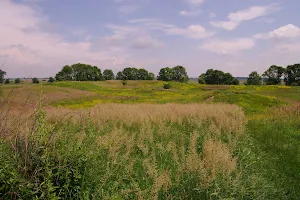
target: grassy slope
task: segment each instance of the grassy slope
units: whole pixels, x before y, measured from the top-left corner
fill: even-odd
[[[271,86],[207,86],[195,84],[184,84],[172,83],[172,88],[169,90],[162,89],[163,82],[149,81],[138,82],[134,81],[129,81],[127,86],[122,86],[121,82],[117,81],[109,81],[107,82],[87,83],[79,82],[67,83],[61,82],[53,84],[44,84],[44,93],[55,97],[55,91],[60,90],[61,94],[68,93],[61,98],[53,99],[49,104],[56,107],[83,108],[93,106],[100,103],[179,103],[221,102],[235,104],[242,107],[245,112],[248,119],[247,129],[251,140],[247,142],[245,148],[251,148],[255,153],[255,161],[252,167],[262,173],[272,186],[268,192],[273,191],[278,199],[297,199],[300,195],[299,181],[300,173],[299,169],[300,161],[299,137],[300,133],[300,123],[299,112],[289,114],[289,111],[275,112],[274,116],[270,116],[271,109],[283,106],[289,106],[300,102],[300,87]],[[37,91],[40,87],[35,85],[30,85],[31,91]],[[72,95],[76,91],[87,92],[80,95]],[[4,86],[4,93],[8,91],[8,87],[15,87],[14,86]],[[298,106],[291,110],[299,110]]]

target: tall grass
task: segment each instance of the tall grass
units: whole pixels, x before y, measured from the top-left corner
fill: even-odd
[[[270,197],[270,193],[265,189],[269,185],[253,168],[249,167],[254,160],[254,155],[247,146],[248,140],[244,132],[246,120],[241,108],[233,105],[218,104],[214,105],[198,104],[179,105],[175,104],[155,105],[143,104],[131,105],[103,104],[89,110],[48,109],[43,107],[41,98],[40,103],[36,110],[23,116],[18,117],[1,112],[1,117],[5,118],[8,123],[1,123],[0,131],[0,197],[4,199],[20,198],[25,199],[220,199],[227,198],[248,199]]]

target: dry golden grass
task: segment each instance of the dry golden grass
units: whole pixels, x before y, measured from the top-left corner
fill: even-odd
[[[88,134],[95,134],[94,141],[96,145],[97,151],[105,151],[108,158],[106,175],[99,177],[94,177],[101,179],[101,183],[99,187],[98,191],[102,191],[112,175],[119,174],[118,180],[130,179],[135,172],[134,165],[137,160],[143,163],[146,173],[144,178],[153,180],[152,186],[145,190],[141,189],[138,184],[133,181],[133,188],[120,191],[121,196],[126,196],[134,192],[139,199],[148,199],[150,195],[152,199],[158,199],[160,192],[167,191],[173,186],[180,187],[184,178],[184,174],[189,173],[196,175],[199,179],[199,188],[206,189],[210,187],[220,174],[226,180],[230,180],[231,174],[238,173],[237,162],[239,157],[234,157],[232,153],[235,149],[235,139],[243,134],[246,120],[243,112],[241,108],[235,105],[219,104],[166,104],[162,105],[144,104],[103,104],[87,110],[74,110],[58,108],[46,108],[46,119],[52,123],[61,123],[65,120],[70,121],[75,124],[81,124],[82,130],[72,137],[72,143],[82,144],[89,137]],[[95,128],[92,133],[84,131],[89,125],[89,123],[95,124]],[[169,161],[158,161],[160,156],[170,154]],[[63,132],[55,134],[57,138],[64,138],[67,133]],[[29,126],[25,129],[26,123],[20,126],[26,132]],[[111,128],[107,131],[104,127],[109,124]],[[49,142],[55,144],[56,137]],[[229,143],[223,143],[224,136]],[[204,140],[199,144],[200,137]],[[24,133],[23,137],[28,137]],[[92,154],[92,150],[87,152]],[[187,125],[187,129],[183,128]],[[198,148],[201,144],[202,148]]]
[[[65,108],[51,108],[47,109],[50,118],[57,118],[60,116],[68,115],[89,116],[92,120],[98,124],[104,123],[110,121],[120,121],[131,124],[134,123],[139,123],[147,121],[159,122],[167,120],[174,122],[180,122],[185,119],[201,121],[209,119],[219,128],[225,129],[225,131],[230,132],[243,128],[244,123],[240,123],[240,120],[244,122],[245,118],[242,109],[238,106],[226,104],[164,104],[160,105],[154,104],[101,104],[89,109],[73,110]]]

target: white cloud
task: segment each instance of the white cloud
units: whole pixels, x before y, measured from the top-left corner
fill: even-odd
[[[203,3],[205,1],[203,0],[185,0],[186,2],[192,5],[199,5]]]
[[[186,28],[181,28],[174,25],[162,23],[157,21],[153,21],[149,22],[142,23],[139,25],[143,26],[148,29],[152,29],[159,30],[163,32],[168,35],[178,35],[183,36],[188,38],[197,39],[202,39],[210,37],[214,35],[214,33],[208,30],[202,26],[200,25],[191,25]]]
[[[206,50],[219,54],[234,54],[240,52],[238,51],[247,50],[252,48],[255,46],[255,42],[253,39],[249,38],[238,38],[240,39],[228,40],[229,41],[224,40],[216,39],[205,42],[200,48]]]
[[[228,20],[224,21],[213,21],[210,23],[212,26],[220,28],[231,31],[232,30],[236,29],[243,21],[247,21],[251,20],[268,15],[269,14],[278,10],[280,10],[279,9],[278,5],[272,4],[271,5],[263,6],[254,6],[244,10],[236,11],[238,12],[229,13],[227,17]]]
[[[232,21],[220,21],[218,22],[210,22],[210,23],[212,26],[222,28],[229,31],[236,29],[236,27],[237,27],[239,23]]]
[[[290,39],[300,37],[300,28],[292,24],[287,24],[289,25],[283,26],[268,33],[263,33],[254,35],[254,38],[259,39]]]
[[[140,36],[133,40],[131,45],[130,48],[138,49],[142,49],[157,48],[161,48],[165,46],[166,45],[162,42],[149,36]]]
[[[199,10],[184,10],[180,11],[180,15],[184,16],[193,17],[197,16],[201,14],[201,10],[197,9]]]

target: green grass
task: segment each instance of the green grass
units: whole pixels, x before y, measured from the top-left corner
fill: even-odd
[[[300,175],[300,120],[299,109],[297,114],[287,115],[283,112],[281,116],[277,114],[269,118],[259,119],[254,119],[250,120],[247,127],[250,135],[254,140],[255,147],[257,155],[259,155],[262,160],[260,168],[268,179],[272,182],[274,182],[277,191],[282,191],[278,194],[282,195],[277,199],[297,199],[299,196],[300,187],[299,183]]]
[[[42,115],[36,116],[34,126],[30,128],[31,123],[25,124],[29,130],[17,125],[14,130],[19,130],[18,134],[25,133],[39,136],[26,138],[19,136],[15,138],[3,136],[3,127],[0,127],[0,192],[0,198],[9,199],[17,198],[30,199],[36,198],[55,199],[59,197],[63,199],[137,199],[140,194],[146,199],[153,199],[157,180],[163,185],[159,189],[156,198],[162,199],[299,199],[300,193],[300,120],[299,107],[300,99],[300,87],[272,86],[211,86],[192,83],[171,83],[171,89],[163,89],[164,82],[154,81],[128,81],[126,87],[119,81],[106,81],[104,82],[68,82],[44,83],[39,85],[25,84],[18,85],[12,84],[1,86],[2,96],[8,94],[12,89],[26,86],[26,91],[39,92],[42,84],[45,95],[51,95],[52,101],[46,107],[55,107],[54,112],[60,112],[60,108],[70,108],[80,120],[76,121],[66,118],[54,117],[48,120]],[[94,121],[92,115],[79,115],[81,110],[95,109],[100,105],[99,115],[95,119],[102,119],[101,106],[107,103],[130,104],[161,104],[174,103],[179,104],[202,103],[210,104],[221,103],[240,105],[249,122],[243,126],[245,133],[242,137],[227,137],[236,134],[235,129],[231,134],[230,129],[243,117],[233,112],[224,113],[216,104],[216,116],[210,117],[208,113],[195,118],[183,117],[178,120],[153,120],[130,122],[131,108],[123,114],[123,120],[110,119],[99,122]],[[238,157],[237,167],[228,177],[220,172],[206,188],[203,180],[209,180],[211,171],[207,174],[198,171],[196,174],[182,167],[193,150],[190,138],[194,132],[197,136],[196,146],[198,157],[193,158],[194,164],[199,159],[203,159],[205,142],[210,138],[214,138],[231,147],[233,157]],[[148,160],[155,175],[151,175],[147,166]],[[56,94],[66,94],[64,98],[55,98]],[[179,155],[179,163],[174,156],[175,150]],[[0,126],[6,125],[6,121],[2,119]],[[218,120],[218,115],[227,117]],[[223,123],[228,123],[223,128],[219,125]],[[275,111],[280,108],[287,108],[282,111]],[[130,146],[129,141],[133,141],[134,146]],[[184,156],[180,157],[183,148]],[[132,149],[128,156],[128,148]]]

